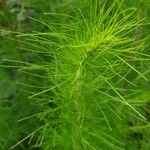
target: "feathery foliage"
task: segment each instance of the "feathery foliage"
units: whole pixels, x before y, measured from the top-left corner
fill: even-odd
[[[60,11],[56,12],[45,12],[42,18],[38,19],[30,18],[46,27],[43,32],[35,31],[31,33],[18,33],[17,37],[21,42],[20,50],[29,52],[32,57],[32,61],[28,60],[17,60],[5,59],[6,62],[11,63],[11,66],[18,68],[20,72],[25,73],[27,83],[17,82],[22,88],[23,93],[26,93],[30,100],[39,107],[39,111],[19,120],[19,122],[25,122],[29,119],[38,120],[39,126],[10,148],[14,149],[23,142],[33,143],[34,147],[38,147],[45,150],[53,149],[58,150],[103,150],[105,149],[120,150],[126,149],[127,144],[125,135],[133,128],[127,128],[127,123],[133,120],[142,122],[142,126],[139,124],[139,128],[150,126],[148,121],[140,106],[147,103],[147,99],[143,98],[140,100],[134,98],[140,95],[142,91],[140,82],[148,82],[148,77],[149,70],[146,69],[150,59],[150,55],[145,53],[147,38],[144,37],[142,33],[139,34],[143,27],[147,25],[146,19],[143,18],[137,19],[136,14],[138,14],[136,8],[125,8],[125,3],[121,0],[108,1],[86,0],[81,3],[73,5],[67,1],[66,5],[60,6]],[[65,11],[61,9],[66,8]]]

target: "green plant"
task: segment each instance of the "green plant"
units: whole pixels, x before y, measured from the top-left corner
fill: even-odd
[[[141,88],[139,83],[142,80],[148,81],[145,66],[148,61],[149,63],[150,56],[144,52],[146,39],[141,36],[137,39],[137,30],[146,24],[144,19],[136,20],[136,9],[132,8],[124,9],[124,2],[119,0],[111,2],[86,0],[80,9],[74,7],[66,9],[66,12],[54,13],[45,13],[43,19],[35,20],[45,26],[47,30],[46,32],[40,32],[36,31],[30,34],[19,34],[18,37],[26,39],[23,49],[30,52],[33,56],[32,62],[19,60],[5,60],[14,63],[19,64],[18,69],[27,74],[28,83],[18,83],[25,86],[26,91],[28,88],[29,98],[40,106],[41,110],[37,113],[22,119],[19,121],[26,121],[26,119],[39,119],[40,123],[39,127],[20,141],[10,148],[12,149],[27,139],[29,144],[35,135],[38,136],[34,146],[46,150],[54,149],[59,150],[85,150],[124,149],[126,139],[125,135],[128,131],[126,125],[130,120],[140,120],[144,125],[148,123],[145,115],[141,109],[136,105],[140,103],[135,97],[141,94]],[[147,102],[143,100],[142,104]],[[133,102],[133,97],[135,98]]]

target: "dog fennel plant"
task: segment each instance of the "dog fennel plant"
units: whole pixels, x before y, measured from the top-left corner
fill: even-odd
[[[136,20],[136,10],[130,8],[125,10],[123,7],[123,2],[118,3],[117,1],[106,3],[87,0],[81,9],[75,8],[68,9],[66,13],[44,13],[43,19],[34,20],[42,24],[46,27],[47,32],[34,32],[30,34],[19,34],[18,37],[26,39],[26,50],[34,54],[38,59],[37,63],[30,63],[18,61],[21,65],[20,70],[30,76],[30,78],[36,78],[36,82],[25,83],[19,83],[33,89],[29,98],[38,103],[42,109],[41,112],[20,120],[21,121],[35,117],[41,121],[41,126],[10,148],[13,149],[23,141],[29,139],[29,144],[34,136],[38,135],[37,141],[34,146],[40,147],[45,150],[55,149],[56,150],[99,150],[110,149],[119,150],[124,149],[124,136],[125,129],[124,124],[129,115],[146,123],[144,115],[136,109],[136,105],[132,104],[129,97],[136,96],[139,91],[137,84],[140,79],[147,80],[144,74],[145,70],[142,68],[144,63],[149,60],[150,56],[143,52],[146,39],[136,38],[135,31],[137,28],[143,25],[143,20]]]

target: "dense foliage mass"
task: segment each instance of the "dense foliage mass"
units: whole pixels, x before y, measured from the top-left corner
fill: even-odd
[[[18,1],[2,0],[0,3],[0,38],[1,42],[0,49],[0,108],[0,149],[5,150],[11,149],[18,150],[77,150],[150,150],[149,140],[150,136],[149,126],[150,128],[150,90],[149,81],[150,77],[149,73],[150,69],[149,38],[149,20],[148,12],[150,8],[148,0],[114,0],[110,1],[104,0],[53,0],[49,2],[48,0]]]

